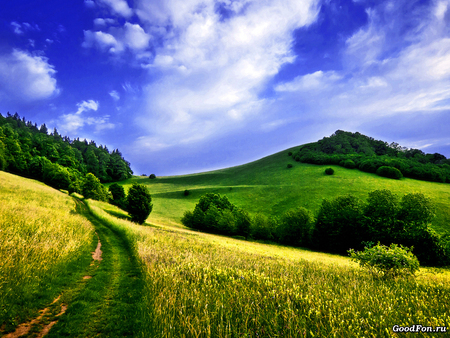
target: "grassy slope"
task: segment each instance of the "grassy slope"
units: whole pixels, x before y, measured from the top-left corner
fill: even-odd
[[[76,280],[81,279],[80,273],[89,265],[94,235],[94,228],[86,219],[76,213],[75,203],[71,197],[41,183],[0,171],[0,336],[2,330],[11,331],[19,323],[37,316],[37,311],[47,305],[60,294],[66,286]]]
[[[121,183],[126,189],[134,182],[147,184],[152,194],[154,207],[148,221],[157,224],[179,224],[184,211],[193,209],[200,196],[208,192],[216,192],[227,195],[231,202],[246,210],[251,214],[262,213],[269,215],[278,215],[287,210],[299,206],[303,206],[314,212],[318,211],[323,198],[333,198],[340,195],[351,193],[365,200],[369,192],[378,189],[388,189],[401,196],[406,193],[413,192],[422,192],[433,200],[437,208],[436,217],[432,226],[439,232],[450,232],[450,185],[409,179],[395,180],[384,178],[357,170],[346,169],[338,166],[332,166],[335,170],[335,175],[329,176],[324,174],[325,166],[302,164],[293,161],[287,154],[290,149],[286,150],[245,165],[209,172],[188,175],[161,177],[151,180],[146,177],[135,177]],[[183,193],[186,188],[192,193],[186,198]],[[287,163],[293,163],[293,168],[287,170]]]
[[[140,226],[108,215],[112,214],[122,217],[127,215],[115,207],[101,202],[92,201],[92,205],[107,212],[102,215],[110,223],[127,230],[128,236],[136,240],[139,257],[144,266],[145,283],[144,304],[147,318],[142,321],[143,335],[147,337],[252,337],[397,337],[392,331],[393,324],[410,325],[417,323],[426,326],[448,326],[450,322],[449,311],[449,272],[439,269],[421,269],[417,279],[386,281],[374,279],[360,269],[346,257],[312,252],[296,248],[250,242],[173,227]],[[438,271],[443,274],[432,274]]]

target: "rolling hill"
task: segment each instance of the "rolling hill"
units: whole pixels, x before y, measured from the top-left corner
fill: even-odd
[[[246,210],[252,215],[259,213],[267,215],[279,215],[289,209],[302,206],[316,213],[320,207],[322,199],[326,198],[330,199],[341,195],[352,194],[366,201],[368,193],[378,189],[388,189],[400,196],[412,192],[420,192],[432,199],[436,207],[436,216],[433,222],[433,228],[440,233],[450,232],[450,185],[443,183],[428,182],[405,178],[398,180],[380,177],[375,174],[363,172],[356,169],[348,169],[335,165],[316,165],[296,162],[288,153],[298,149],[294,147],[244,165],[213,171],[188,175],[159,177],[152,179],[137,176],[119,183],[127,190],[132,183],[141,183],[147,185],[152,195],[154,207],[152,213],[147,221],[156,224],[168,224],[181,226],[180,220],[186,210],[192,210],[200,197],[207,192],[219,193],[227,196],[232,203]],[[324,170],[329,167],[334,168],[335,174],[331,176],[324,174]],[[189,195],[185,196],[184,191],[189,190]],[[287,168],[287,164],[292,164],[292,168]]]

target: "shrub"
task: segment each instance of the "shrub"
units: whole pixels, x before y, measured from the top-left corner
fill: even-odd
[[[344,195],[331,200],[324,199],[318,213],[317,219],[313,235],[313,244],[316,249],[338,253],[346,253],[349,248],[355,247],[355,243],[358,244],[365,238],[362,237],[363,217],[363,206],[361,201],[353,195]]]
[[[293,166],[290,162],[288,165],[287,163],[287,168],[292,168]]]
[[[146,186],[141,184],[134,183],[130,189],[129,189],[126,201],[127,206],[127,210],[131,217],[131,220],[142,225],[150,214],[153,206],[151,202],[151,196]]]
[[[313,218],[309,210],[302,207],[298,207],[300,208],[290,210],[286,212],[281,216],[280,221],[277,228],[277,236],[280,242],[281,243],[289,245],[306,245],[309,243],[311,234],[313,227]]]
[[[94,175],[91,173],[87,173],[89,174],[86,174],[84,183],[82,189],[82,193],[85,199],[91,199],[103,201],[108,201],[109,194],[105,187],[101,184],[99,179]]]
[[[366,247],[364,251],[359,252],[352,249],[348,250],[348,252],[353,261],[358,263],[363,268],[367,268],[375,277],[390,278],[412,276],[419,270],[420,265],[417,257],[412,254],[412,249],[395,244],[391,244],[390,247],[378,244],[370,249]]]
[[[328,175],[333,175],[334,173],[334,169],[330,168],[326,168],[328,169],[325,169],[325,173]]]
[[[250,232],[250,236],[255,239],[260,240],[268,240],[270,241],[275,240],[273,234],[276,228],[277,223],[274,218],[269,218],[266,216],[261,214],[257,214],[251,219]]]
[[[292,151],[289,151],[288,154],[288,156],[292,156],[293,152],[292,154]]]
[[[387,166],[382,166],[377,169],[376,174],[380,176],[390,178],[396,179],[400,179],[404,176],[403,175],[399,169],[393,167]]]
[[[184,192],[184,196],[188,196],[190,193],[190,191],[189,190],[185,190]]]
[[[156,177],[156,175],[155,174],[151,174],[149,177],[149,179],[155,179]]]
[[[110,203],[117,206],[122,209],[126,209],[126,195],[123,187],[116,183],[114,183],[109,186],[109,190],[112,196],[112,198],[110,198]]]
[[[356,166],[355,162],[353,160],[347,159],[348,160],[344,160],[339,163],[339,165],[340,165],[346,168],[351,169],[355,168]]]

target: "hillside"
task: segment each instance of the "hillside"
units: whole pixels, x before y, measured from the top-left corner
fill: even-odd
[[[320,207],[322,199],[335,197],[346,194],[353,194],[365,201],[368,193],[378,189],[388,189],[400,196],[410,192],[421,192],[432,199],[437,208],[436,216],[433,222],[433,228],[441,233],[450,232],[450,185],[442,183],[428,182],[406,178],[395,180],[378,176],[374,174],[346,168],[334,165],[335,174],[331,176],[325,175],[324,171],[329,165],[316,165],[296,162],[288,153],[295,151],[299,147],[295,147],[244,165],[220,170],[189,175],[160,177],[153,179],[146,177],[135,177],[121,182],[126,189],[134,182],[142,183],[148,186],[152,195],[154,208],[147,222],[158,224],[168,224],[181,225],[180,220],[185,211],[193,209],[200,196],[208,192],[220,193],[226,195],[232,203],[246,210],[252,215],[259,213],[267,215],[278,215],[291,208],[302,206],[316,213]],[[189,190],[189,196],[184,195],[184,190]],[[287,164],[292,164],[292,168],[287,168]]]

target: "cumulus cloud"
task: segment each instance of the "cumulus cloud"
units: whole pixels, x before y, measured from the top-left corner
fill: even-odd
[[[123,0],[99,0],[99,2],[109,7],[114,14],[117,14],[125,18],[129,18],[133,15],[133,11],[132,10],[128,5],[127,1]]]
[[[69,114],[65,114],[60,117],[58,121],[58,128],[67,133],[73,133],[87,125],[90,126],[94,126],[96,131],[100,131],[106,129],[112,129],[116,126],[109,122],[110,117],[109,115],[99,116],[88,116],[84,113],[92,111],[95,112],[99,109],[99,101],[89,100],[87,101],[83,101],[77,104],[77,112]]]
[[[295,57],[291,50],[293,30],[309,25],[317,17],[317,2],[312,0],[296,1],[267,0],[263,1],[222,1],[218,3],[227,7],[228,16],[225,20],[217,9],[218,2],[212,0],[206,1],[193,0],[181,1],[152,1],[142,0],[137,3],[136,12],[146,29],[163,41],[163,46],[156,49],[156,55],[151,70],[163,71],[165,75],[161,80],[150,84],[145,88],[147,103],[142,109],[145,113],[139,121],[140,125],[147,125],[147,130],[167,146],[180,142],[194,142],[239,126],[243,127],[248,121],[255,118],[266,101],[258,96],[269,79],[276,74],[283,65],[293,61]],[[166,26],[170,28],[160,29]]]
[[[88,30],[84,31],[84,41],[82,45],[83,47],[88,48],[95,47],[105,51],[108,51],[113,54],[119,54],[125,51],[127,48],[133,52],[139,57],[141,52],[148,47],[151,36],[145,32],[143,28],[138,24],[132,24],[127,22],[121,27],[109,27],[108,32],[98,31],[94,31]],[[102,22],[106,25],[107,21]]]
[[[0,97],[7,97],[29,101],[43,99],[50,97],[58,93],[59,91],[55,77],[56,71],[52,65],[48,63],[48,59],[45,56],[33,55],[25,51],[16,49],[10,54],[4,55],[0,55]]]

